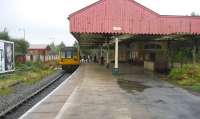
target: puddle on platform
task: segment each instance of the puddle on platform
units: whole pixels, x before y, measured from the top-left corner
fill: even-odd
[[[118,79],[117,81],[120,87],[121,88],[127,92],[133,94],[136,92],[143,92],[145,89],[150,88],[152,87],[147,86],[135,81],[130,81],[122,79]]]
[[[168,103],[163,100],[159,99],[160,100],[155,100],[154,103],[159,104],[166,104]]]

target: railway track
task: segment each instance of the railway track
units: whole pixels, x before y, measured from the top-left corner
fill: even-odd
[[[39,89],[25,98],[14,105],[12,106],[0,113],[0,119],[12,119],[16,118],[20,116],[29,109],[35,104],[38,102],[48,94],[59,85],[69,76],[70,76],[70,74],[63,71],[64,72],[62,72],[55,78],[50,81],[50,82],[43,86]],[[42,91],[43,92],[47,89],[54,85],[57,81],[58,82],[51,90],[47,91],[48,93],[44,94],[46,95],[40,96],[40,99],[33,100],[35,99],[33,98],[37,98],[37,96],[41,94],[42,95]],[[27,108],[27,110],[26,108],[23,112],[19,109],[22,108],[23,108],[23,106]],[[30,100],[30,102],[32,101],[35,103],[33,104],[34,103],[29,103]],[[22,114],[17,114],[20,113]]]

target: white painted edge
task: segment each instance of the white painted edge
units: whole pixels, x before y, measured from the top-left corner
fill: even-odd
[[[22,119],[26,117],[26,115],[27,117],[29,113],[33,112],[34,108],[35,109],[41,104],[48,98],[54,94],[52,93],[54,93],[61,88],[64,84],[68,82],[71,77],[72,79],[72,76],[76,74],[80,67],[73,73],[63,82],[55,89],[49,94],[35,105],[26,112],[20,117],[18,118],[21,119]]]

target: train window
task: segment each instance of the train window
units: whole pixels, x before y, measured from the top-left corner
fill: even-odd
[[[62,58],[72,58],[73,56],[72,51],[66,51],[62,52]]]

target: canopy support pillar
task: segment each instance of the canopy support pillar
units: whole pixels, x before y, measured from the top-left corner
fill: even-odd
[[[119,73],[119,69],[118,58],[118,54],[119,46],[118,48],[119,43],[118,45],[119,40],[116,36],[115,41],[115,64],[113,69],[112,72],[113,75],[118,75]]]

